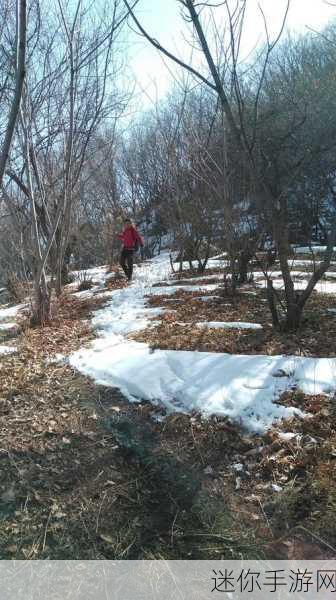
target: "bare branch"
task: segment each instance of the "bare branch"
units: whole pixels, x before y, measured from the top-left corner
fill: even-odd
[[[3,178],[10,150],[17,117],[19,112],[25,74],[26,41],[27,19],[27,9],[26,0],[17,0],[17,32],[16,67],[16,80],[15,93],[13,99],[3,146],[0,157],[0,187],[2,184]]]
[[[127,0],[123,0],[134,22],[144,37],[158,50],[164,54],[172,60],[177,64],[187,70],[213,90],[216,90],[216,86],[214,85],[198,71],[186,63],[181,60],[176,56],[171,53],[166,49],[155,39],[150,36],[143,27],[135,15]]]

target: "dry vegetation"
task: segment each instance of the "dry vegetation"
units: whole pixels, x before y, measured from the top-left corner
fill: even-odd
[[[328,310],[336,308],[335,296],[313,293],[308,303],[302,327],[298,332],[290,334],[278,332],[273,329],[265,293],[264,291],[250,286],[233,298],[227,297],[218,298],[219,292],[194,292],[190,293],[180,290],[173,296],[163,296],[157,295],[148,300],[152,307],[165,306],[169,312],[163,315],[161,324],[146,331],[142,331],[132,335],[133,339],[147,342],[154,348],[178,350],[193,350],[242,354],[267,354],[272,355],[285,354],[326,357],[335,355],[336,323],[336,315]],[[264,328],[259,330],[238,329],[198,329],[195,324],[202,321],[236,322],[241,321],[261,324]],[[213,300],[203,301],[202,296],[214,296]],[[186,326],[177,325],[184,322]]]
[[[225,418],[204,420],[198,415],[174,414],[163,419],[161,410],[145,403],[129,405],[117,390],[104,388],[77,373],[66,363],[52,360],[56,353],[68,354],[89,342],[94,335],[87,318],[106,301],[101,298],[77,299],[66,293],[54,311],[55,319],[49,327],[31,329],[23,322],[18,355],[1,357],[0,386],[1,433],[0,438],[0,553],[2,558],[74,558],[78,559],[157,558],[314,558],[335,556],[336,534],[334,523],[336,500],[335,460],[336,460],[334,402],[323,397],[308,397],[296,392],[284,395],[280,402],[297,405],[313,415],[304,421],[296,418],[263,436],[250,436]],[[183,328],[181,347],[233,351],[245,344],[248,350],[260,342],[236,333],[197,331],[192,327],[192,320],[255,320],[266,325],[268,317],[260,291],[260,299],[244,293],[234,302],[206,303],[195,300],[168,303],[179,312],[168,314],[159,329],[148,330],[140,335],[162,346],[178,347],[172,332],[177,330],[171,319],[191,321],[190,328]],[[326,315],[326,308],[332,304],[332,298],[313,297],[312,306],[326,321],[325,330],[319,315],[316,321],[325,333],[332,326],[333,318]],[[281,439],[281,430],[297,433],[292,439]],[[305,328],[301,333],[307,340],[319,331],[316,325],[308,335]],[[124,282],[111,280],[108,287],[120,287]],[[162,298],[156,296],[150,304],[162,304]],[[296,343],[293,339],[287,346],[290,352]],[[156,331],[161,331],[164,342],[158,340]],[[286,342],[278,338],[278,349]],[[176,298],[186,300],[181,291]]]

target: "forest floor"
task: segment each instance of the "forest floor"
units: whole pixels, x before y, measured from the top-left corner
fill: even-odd
[[[197,412],[165,414],[160,407],[147,402],[130,403],[117,388],[100,385],[71,366],[66,356],[92,344],[97,335],[89,319],[109,301],[102,294],[74,296],[68,289],[54,308],[54,318],[49,327],[29,328],[26,318],[17,319],[21,330],[15,340],[18,352],[0,356],[0,557],[20,559],[119,559],[160,558],[181,559],[240,558],[315,559],[336,557],[336,406],[332,395],[307,395],[297,390],[286,391],[277,401],[281,405],[299,407],[308,417],[296,416],[278,423],[263,433],[253,434],[225,416],[204,417]],[[313,294],[301,331],[297,335],[285,336],[273,332],[263,290],[251,284],[233,300],[218,298],[218,290],[203,293],[179,291],[171,295],[157,294],[147,300],[154,307],[166,305],[170,308],[153,327],[128,334],[129,338],[147,342],[153,348],[233,353],[294,354],[300,356],[333,356],[336,324],[336,298],[331,294]],[[195,324],[204,321],[248,321],[263,324],[261,330],[197,328]],[[106,284],[110,290],[124,287],[124,280],[116,278]],[[187,272],[182,275],[192,281],[197,274]],[[219,269],[208,273],[220,277]]]

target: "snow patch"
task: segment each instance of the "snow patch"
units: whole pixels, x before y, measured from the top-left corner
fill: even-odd
[[[257,329],[259,330],[262,329],[262,325],[254,323],[242,322],[217,322],[199,322],[195,325],[200,328],[229,329]]]
[[[209,269],[222,268],[229,266],[229,261],[221,259],[222,258],[211,257],[213,258],[209,259],[206,265],[205,270]],[[189,261],[183,261],[182,266],[183,270],[188,270],[190,269],[190,265]],[[193,266],[197,265],[197,261],[191,261]],[[180,263],[175,261],[175,265],[180,265]]]
[[[150,290],[150,295],[172,295],[179,291],[183,291],[188,293],[206,291],[210,292],[218,289],[218,284],[206,284],[202,285],[185,285],[175,286],[177,285],[161,286],[155,287]]]
[[[279,432],[279,435],[280,439],[286,440],[284,441],[289,441],[297,437],[298,435],[297,433],[289,432]]]
[[[336,294],[336,283],[332,282],[324,281],[320,281],[315,285],[314,290],[319,293],[328,294]],[[294,281],[294,290],[303,290],[307,287],[308,279],[298,281]],[[273,287],[276,289],[284,289],[284,283],[282,279],[273,279]],[[257,281],[256,284],[260,287],[267,287],[266,280],[261,281]]]
[[[216,299],[217,300],[221,300],[224,298],[221,296],[216,295],[212,295],[210,296],[200,296],[194,297],[195,300],[199,300],[204,302],[208,302]],[[224,304],[221,306],[232,306],[229,304]]]
[[[16,330],[17,328],[17,324],[14,322],[8,322],[4,323],[0,323],[0,331],[7,331]]]
[[[4,355],[11,354],[17,352],[17,348],[16,347],[12,347],[3,345],[0,345],[0,355]]]
[[[162,309],[146,308],[144,297],[149,294],[162,293],[162,288],[152,288],[153,284],[161,281],[170,274],[169,255],[162,255],[144,264],[137,271],[136,279],[129,287],[113,291],[109,304],[97,312],[93,322],[101,336],[88,348],[83,348],[70,356],[70,363],[83,373],[93,378],[100,384],[119,388],[130,401],[148,400],[155,404],[162,404],[168,411],[199,412],[206,417],[212,415],[226,416],[240,423],[252,432],[263,432],[277,420],[303,414],[298,408],[274,404],[284,391],[297,388],[308,394],[328,393],[336,388],[336,359],[253,355],[236,355],[202,352],[152,350],[147,344],[134,342],[124,337],[129,333],[152,324],[148,318],[162,314]],[[174,286],[166,286],[165,293],[174,293]],[[282,371],[284,377],[274,377],[274,373]],[[199,286],[203,289],[214,289],[218,286]]]
[[[221,275],[219,272],[218,274],[210,275],[205,275],[197,277],[186,278],[176,279],[164,281],[162,283],[166,285],[170,285],[185,284],[192,284],[193,282],[197,282],[205,280],[209,281],[212,280],[216,280],[221,279]]]
[[[82,350],[71,356],[71,364],[103,385],[118,387],[130,401],[148,400],[155,404],[162,403],[168,411],[190,412],[195,410],[207,416],[213,415],[228,416],[255,432],[262,432],[273,424],[275,420],[303,414],[299,409],[279,405],[274,403],[283,392],[296,387],[309,395],[324,393],[326,388],[332,386],[335,390],[335,375],[336,359],[319,359],[295,357],[233,355],[198,352],[152,350],[145,344],[129,342],[114,338],[97,339],[92,349]],[[271,373],[280,368],[293,373],[292,377],[277,379]]]
[[[327,250],[327,246],[311,245],[313,246],[305,246],[293,247],[293,250],[297,253],[306,254],[319,253],[324,252]],[[334,247],[332,252],[336,252],[336,247]]]
[[[20,304],[8,308],[4,308],[0,309],[0,321],[6,319],[15,317],[18,313],[27,308],[29,306],[26,304]]]

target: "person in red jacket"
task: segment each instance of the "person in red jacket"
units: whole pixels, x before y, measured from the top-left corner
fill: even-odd
[[[130,282],[132,278],[133,268],[133,257],[134,253],[139,246],[143,247],[144,243],[142,238],[132,223],[130,219],[125,219],[124,224],[124,229],[122,233],[118,234],[118,238],[122,240],[123,244],[120,260],[120,264],[128,280]]]

